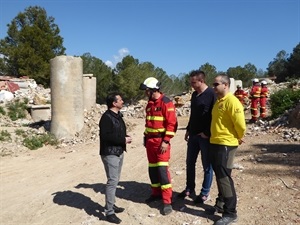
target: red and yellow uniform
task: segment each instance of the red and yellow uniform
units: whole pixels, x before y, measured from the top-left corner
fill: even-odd
[[[257,121],[259,115],[258,114],[258,106],[260,101],[261,87],[259,83],[253,85],[250,93],[251,101],[251,113],[252,117],[251,120],[253,121]]]
[[[243,106],[244,104],[244,99],[248,97],[248,93],[247,92],[243,90],[238,88],[234,93],[234,94],[239,100],[242,104]]]
[[[171,179],[169,171],[170,147],[169,143],[168,148],[165,153],[161,153],[160,148],[163,141],[168,143],[172,137],[174,137],[175,133],[177,129],[177,123],[176,112],[175,107],[172,101],[167,97],[162,94],[157,100],[150,99],[146,107],[146,116],[145,133],[144,131],[145,139],[145,146],[147,151],[147,155],[149,164],[149,175],[151,182],[152,196],[162,196],[163,202],[165,204],[171,204],[172,194],[172,190]]]
[[[260,116],[261,118],[265,118],[266,116],[266,106],[267,100],[269,93],[267,86],[263,85],[262,85],[261,89],[260,100]]]

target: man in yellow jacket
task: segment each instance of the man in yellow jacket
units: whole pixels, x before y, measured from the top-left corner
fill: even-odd
[[[228,76],[224,75],[218,75],[215,79],[213,85],[215,92],[217,95],[217,100],[212,110],[211,134],[210,141],[210,147],[209,154],[213,169],[215,173],[218,190],[218,196],[214,208],[216,212],[222,213],[222,218],[214,223],[216,225],[226,225],[231,223],[237,221],[237,212],[236,208],[237,204],[237,198],[233,180],[231,175],[235,153],[238,147],[243,141],[242,139],[246,130],[246,126],[243,106],[239,100],[230,92],[230,80]]]

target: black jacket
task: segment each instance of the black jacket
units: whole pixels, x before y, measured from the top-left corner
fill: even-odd
[[[126,152],[126,127],[124,121],[120,112],[117,114],[115,113],[111,110],[107,110],[102,116],[99,123],[100,133],[100,155],[115,155],[120,156],[125,150]]]
[[[192,92],[191,103],[191,111],[189,121],[187,128],[189,135],[196,135],[202,132],[207,136],[210,137],[211,133],[210,132],[210,128],[212,116],[211,114],[213,106],[216,100],[216,95],[214,91],[211,87],[208,87],[204,92],[199,95],[198,95],[197,91]]]

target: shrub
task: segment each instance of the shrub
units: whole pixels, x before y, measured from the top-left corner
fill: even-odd
[[[15,132],[17,136],[27,137],[25,136],[27,136],[25,131],[21,129],[16,129]]]
[[[58,141],[54,135],[50,133],[46,133],[48,134],[42,134],[44,135],[40,136],[40,138],[44,144],[48,145],[48,144],[53,146],[54,145],[58,145]]]
[[[13,102],[9,102],[7,105],[8,111],[8,115],[12,121],[14,121],[21,118],[25,118],[26,116],[27,104],[24,102],[19,101],[21,100],[16,100]]]
[[[44,144],[48,145],[57,145],[58,143],[58,141],[53,134],[49,133],[38,136],[39,135],[24,138],[23,143],[23,145],[31,150],[35,150],[39,148],[43,147]]]
[[[0,114],[5,115],[6,115],[6,113],[5,109],[1,106],[0,107]]]
[[[43,145],[42,141],[37,137],[39,136],[32,136],[30,137],[26,137],[23,141],[23,145],[31,150],[35,150],[42,147]]]
[[[292,108],[299,102],[300,98],[300,90],[287,89],[283,89],[281,90],[280,90],[270,96],[270,105],[272,113],[271,117],[274,118],[275,118],[281,115],[287,110]]]
[[[2,130],[0,133],[0,141],[7,141],[11,140],[11,134],[6,130]]]

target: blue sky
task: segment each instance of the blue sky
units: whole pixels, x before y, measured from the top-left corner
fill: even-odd
[[[19,12],[23,12],[27,6],[41,6],[47,11],[47,15],[55,18],[55,22],[60,28],[66,50],[67,55],[81,55],[88,52],[92,55],[113,66],[128,54],[142,62],[151,62],[156,67],[160,67],[170,75],[174,74],[187,73],[194,69],[198,69],[202,64],[209,63],[215,66],[218,71],[225,71],[230,67],[243,66],[248,63],[252,63],[259,69],[265,70],[279,51],[284,50],[289,54],[293,52],[293,48],[300,42],[300,0],[35,0],[0,0],[0,39],[4,38],[7,34],[7,26]]]

